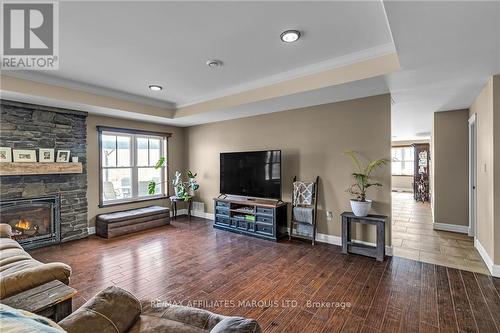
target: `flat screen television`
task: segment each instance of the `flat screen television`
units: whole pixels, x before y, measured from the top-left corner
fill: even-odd
[[[268,151],[238,152],[226,153],[220,153],[220,192],[221,194],[273,199],[281,199],[281,150],[270,150]]]

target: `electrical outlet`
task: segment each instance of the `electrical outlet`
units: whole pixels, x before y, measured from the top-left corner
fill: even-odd
[[[326,217],[328,221],[334,220],[333,219],[333,212],[331,211],[326,211]]]

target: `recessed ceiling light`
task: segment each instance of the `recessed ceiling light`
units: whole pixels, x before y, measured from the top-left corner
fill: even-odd
[[[223,64],[222,61],[214,59],[215,60],[210,60],[206,62],[206,65],[211,68],[217,68],[222,67]]]
[[[149,89],[152,91],[161,91],[163,89],[162,86],[156,85],[152,84],[154,85],[149,85]]]
[[[283,42],[290,43],[297,41],[300,38],[301,34],[298,30],[285,30],[280,36],[280,37]]]

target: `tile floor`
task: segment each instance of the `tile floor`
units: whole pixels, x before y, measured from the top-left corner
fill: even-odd
[[[413,194],[409,193],[393,192],[392,237],[393,254],[400,257],[417,260],[424,262],[446,266],[486,274],[490,273],[481,258],[478,252],[473,245],[473,239],[464,234],[433,230],[431,208],[429,203],[416,202],[413,198]]]

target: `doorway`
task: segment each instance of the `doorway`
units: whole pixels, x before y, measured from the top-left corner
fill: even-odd
[[[433,167],[435,160],[432,144],[430,148],[432,158],[423,164],[419,152],[411,149],[423,144],[430,144],[430,141],[419,140],[410,142],[392,142],[392,161],[391,166],[393,179],[392,184],[392,250],[394,256],[476,272],[484,274],[489,274],[486,266],[474,246],[474,239],[467,234],[474,231],[474,224],[471,229],[465,224],[461,230],[449,230],[436,228],[434,217],[433,207],[431,203],[432,199],[433,183],[430,190],[430,200],[422,200],[420,195],[415,195],[419,178],[414,176],[420,174],[420,168],[427,166],[430,171],[429,175],[432,180]],[[468,145],[474,148],[470,151],[471,157],[470,164],[475,164],[475,143]],[[475,120],[472,123],[470,140],[475,141]],[[471,188],[475,187],[475,167],[471,171]],[[466,133],[467,128],[465,122],[469,117],[464,118],[463,128],[465,140],[467,140]],[[471,192],[471,204],[475,205],[475,192]],[[404,185],[400,179],[407,177],[409,184]],[[463,162],[467,163],[467,153],[465,149]],[[475,221],[475,209],[473,209],[471,219]],[[462,181],[467,183],[467,173]],[[467,220],[467,214],[463,219]]]

